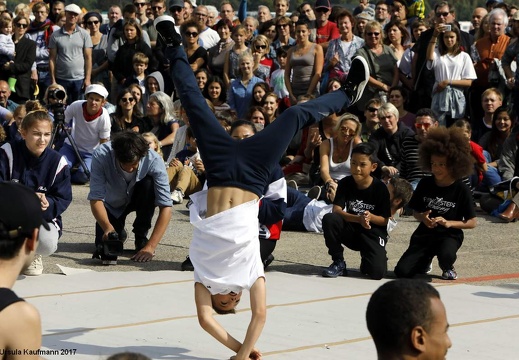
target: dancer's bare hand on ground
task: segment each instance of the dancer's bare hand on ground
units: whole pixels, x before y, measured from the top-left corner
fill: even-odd
[[[131,259],[132,260],[136,262],[148,262],[152,260],[154,256],[154,252],[150,247],[146,246],[143,248],[134,255]]]
[[[262,355],[260,351],[256,349],[253,349],[251,352],[251,353],[248,358],[248,359],[253,360],[260,360],[262,359]],[[230,360],[238,360],[240,359],[236,356],[238,355],[233,355],[235,356],[231,356]]]

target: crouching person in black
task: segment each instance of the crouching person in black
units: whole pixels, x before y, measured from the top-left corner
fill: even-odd
[[[152,260],[156,248],[163,236],[171,217],[172,201],[170,197],[168,178],[164,162],[160,156],[154,151],[150,151],[147,141],[139,134],[127,131],[116,134],[113,140],[98,147],[93,154],[90,184],[90,191],[88,198],[91,204],[91,209],[96,221],[96,234],[95,239],[96,249],[106,241],[115,237],[114,231],[120,240],[124,240],[126,236],[124,229],[126,217],[130,212],[136,211],[136,218],[133,224],[136,253],[131,260],[145,262]],[[95,257],[100,256],[105,264],[114,264],[117,258],[113,256],[108,257],[102,251],[96,250]],[[148,241],[148,234],[156,205],[159,207],[159,214],[151,235]]]

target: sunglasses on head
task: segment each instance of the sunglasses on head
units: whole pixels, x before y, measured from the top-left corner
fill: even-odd
[[[188,37],[197,37],[199,35],[198,32],[190,32],[186,31],[184,34]]]
[[[416,123],[415,126],[417,129],[425,129],[425,130],[429,129],[432,125],[433,124],[427,123]]]
[[[440,18],[441,17],[447,17],[449,14],[449,12],[438,12],[437,14],[436,12],[436,17]]]
[[[97,20],[93,21],[87,21],[87,25],[88,25],[90,26],[95,24],[95,25],[99,24],[99,21]]]
[[[121,98],[121,102],[122,101],[125,103],[129,102],[133,102],[134,100],[134,98],[132,97],[128,97],[130,98]]]
[[[380,34],[380,32],[367,32],[366,35],[369,36],[379,36]]]
[[[258,49],[265,49],[268,47],[265,45],[255,45],[255,48]]]

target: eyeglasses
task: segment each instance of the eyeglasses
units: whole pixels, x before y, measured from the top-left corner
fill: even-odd
[[[88,26],[94,25],[95,23],[95,25],[99,24],[99,21],[95,20],[97,21],[88,21],[86,22]]]
[[[432,125],[431,123],[416,123],[415,126],[418,129],[425,129],[425,130],[429,129]]]
[[[159,6],[152,6],[151,9],[155,11],[159,11],[163,9],[163,7]]]
[[[371,112],[376,112],[380,109],[372,107],[368,107],[367,110]]]
[[[23,29],[28,27],[28,24],[25,24],[17,23],[14,25],[18,28],[22,28]]]
[[[142,7],[146,6],[146,3],[145,2],[141,3],[137,3],[137,2],[132,4],[137,7]]]
[[[184,33],[186,37],[197,37],[199,35],[198,32],[189,32],[187,31]]]
[[[446,17],[451,13],[447,12],[439,12],[434,15],[437,15],[435,16],[439,18],[443,17]]]
[[[367,32],[366,35],[369,36],[373,36],[378,37],[380,34],[380,32]]]
[[[125,103],[129,102],[130,103],[134,101],[134,98],[132,97],[128,97],[130,98],[121,98],[121,101]]]
[[[255,45],[255,49],[257,50],[262,49],[266,49],[267,47],[267,45]]]
[[[316,8],[315,11],[318,12],[322,13],[326,13],[330,10],[329,9],[325,8]]]
[[[195,13],[195,15],[202,17],[207,17],[208,15],[207,14],[199,13]]]

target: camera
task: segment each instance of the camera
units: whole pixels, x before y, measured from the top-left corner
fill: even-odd
[[[105,264],[105,261],[112,261],[106,264],[116,264],[117,257],[123,254],[123,241],[119,239],[118,233],[114,231],[108,234],[108,239],[97,244],[96,250],[94,254],[93,253],[93,258],[101,258]]]
[[[55,99],[61,102],[65,99],[66,95],[65,91],[62,90],[58,88],[54,88],[56,89],[49,90],[48,94],[48,98],[51,99]]]
[[[60,123],[64,123],[65,119],[65,113],[64,115],[65,106],[63,102],[66,97],[66,92],[58,88],[56,88],[48,91],[48,100],[53,99],[58,101],[50,105],[50,109],[51,109],[54,116],[54,121],[59,124]]]
[[[452,30],[452,26],[449,24],[447,24],[443,26],[443,31],[446,32],[450,32]]]

